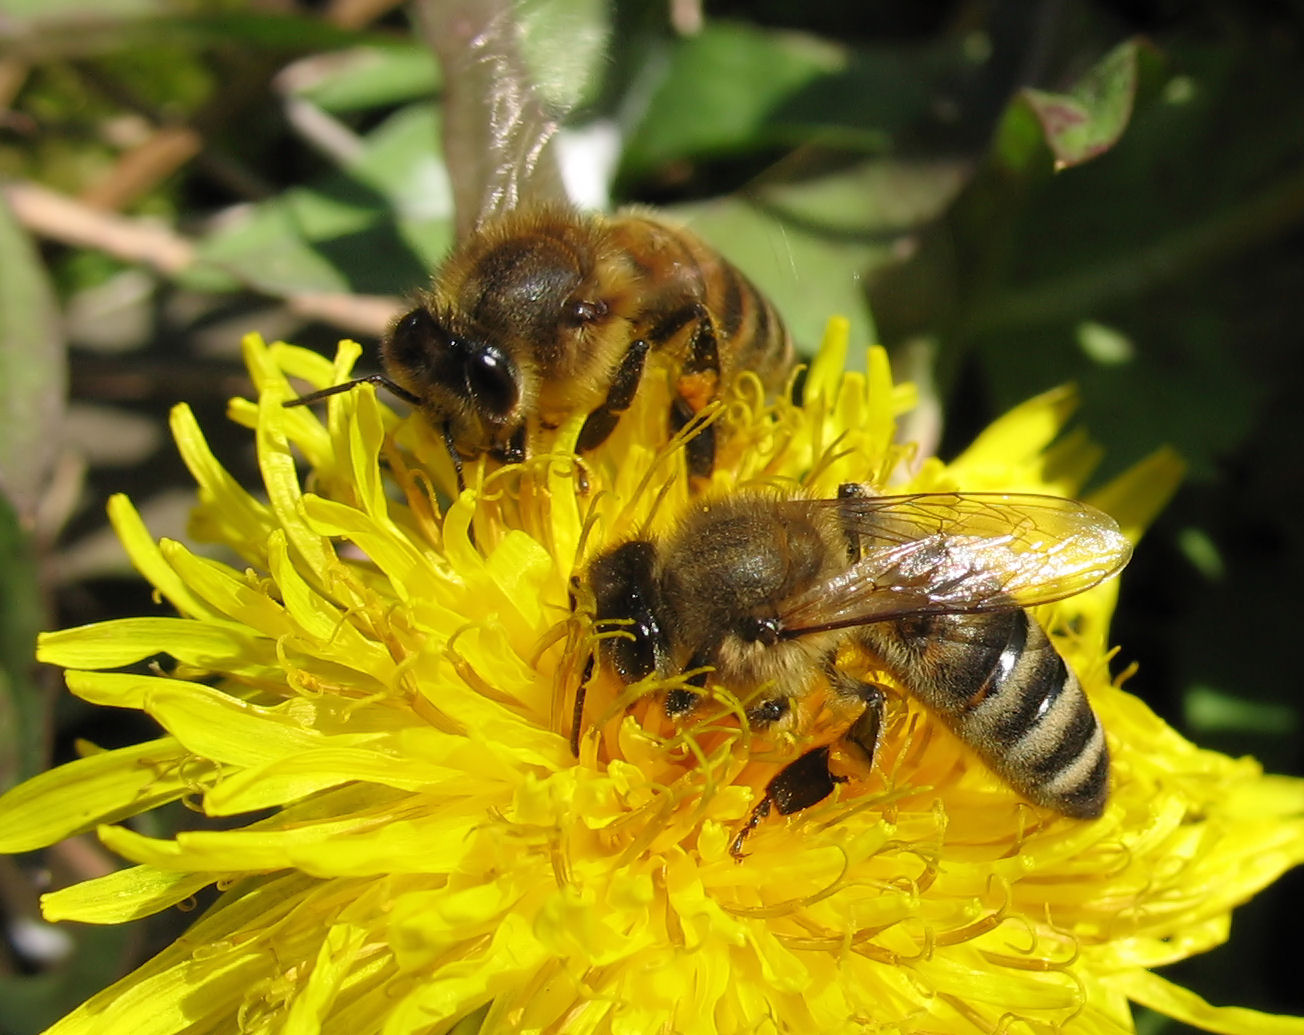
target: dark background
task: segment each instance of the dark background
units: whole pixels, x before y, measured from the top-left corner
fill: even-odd
[[[949,456],[1009,405],[1069,379],[1082,388],[1082,420],[1105,449],[1101,479],[1168,444],[1184,456],[1190,474],[1128,568],[1114,630],[1122,662],[1141,665],[1129,687],[1201,745],[1260,758],[1271,771],[1301,774],[1297,596],[1304,577],[1304,377],[1299,357],[1304,308],[1304,5],[1297,3],[953,2],[862,5],[775,2],[708,5],[700,30],[683,4],[677,32],[665,4],[571,5],[549,31],[580,67],[557,74],[575,125],[606,119],[624,139],[613,175],[615,201],[645,201],[680,212],[763,282],[807,344],[831,312],[851,315],[857,338],[890,346],[900,376],[931,377],[946,420],[939,446]],[[385,1],[181,3],[160,0],[12,2],[0,31],[0,471],[7,496],[0,511],[0,786],[72,756],[76,737],[113,747],[152,735],[145,719],[89,710],[29,661],[34,631],[158,610],[106,528],[104,499],[127,491],[157,533],[183,537],[189,481],[165,433],[168,407],[188,400],[223,459],[253,485],[244,435],[225,431],[225,399],[247,391],[237,343],[248,329],[329,351],[343,334],[371,349],[396,296],[416,288],[452,238],[437,174],[440,75],[403,8]],[[1215,1002],[1304,1014],[1298,947],[1304,876],[1292,874],[1236,914],[1233,945],[1164,971]],[[173,913],[151,928],[70,931],[70,954],[57,960],[12,945],[0,950],[0,1034],[33,1032],[139,961],[185,921]],[[0,907],[8,924],[33,913],[39,881],[69,882],[114,865],[90,842],[0,862]],[[1045,137],[1045,93],[1080,92],[1090,144]],[[1081,80],[1112,53],[1117,59],[1085,94]],[[154,833],[192,816],[151,815]],[[1145,1032],[1179,1030],[1161,1018],[1142,1017]],[[606,48],[566,45],[608,32]]]

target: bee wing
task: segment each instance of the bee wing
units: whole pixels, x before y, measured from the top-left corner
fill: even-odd
[[[545,101],[523,54],[519,4],[510,0],[436,0],[417,9],[427,11],[424,29],[444,71],[444,130],[445,155],[453,188],[457,238],[463,239],[490,217],[517,207],[523,200],[565,203],[567,199],[552,145],[566,111]]]
[[[785,606],[780,617],[789,636],[926,614],[960,614],[1006,610],[1055,601],[1087,590],[1118,572],[1130,558],[1131,546],[1111,517],[1080,501],[1029,494],[948,493],[793,502],[793,506],[833,507],[858,558],[848,569],[798,595]]]

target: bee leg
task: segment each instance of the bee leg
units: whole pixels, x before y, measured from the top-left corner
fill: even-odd
[[[847,777],[835,775],[829,768],[830,746],[826,745],[807,752],[780,771],[767,786],[765,796],[753,810],[731,844],[729,853],[739,860],[743,859],[742,846],[749,834],[776,808],[781,815],[788,815],[811,807],[830,795],[838,783],[846,782]],[[868,765],[874,759],[883,723],[885,699],[880,687],[830,669],[829,677],[835,692],[852,696],[864,703],[864,710],[843,736],[844,741],[862,752]],[[750,711],[759,712],[786,699],[778,698],[762,702]]]
[[[664,704],[664,709],[667,716],[673,719],[682,717],[695,709],[704,696],[710,663],[709,659],[701,652],[692,656],[682,671],[695,673],[685,680],[687,687],[676,688],[667,692]],[[688,687],[701,688],[701,693]]]
[[[614,429],[624,411],[632,404],[643,374],[649,347],[647,340],[639,339],[632,343],[622,358],[617,368],[604,401],[587,416],[578,438],[576,447],[579,452],[587,452],[602,444]]]
[[[746,716],[750,726],[761,729],[768,728],[785,717],[791,710],[790,699],[786,697],[775,697],[766,699],[747,709]]]
[[[809,808],[830,795],[837,784],[846,778],[835,776],[829,768],[830,749],[827,745],[807,752],[781,770],[767,785],[765,795],[731,843],[730,852],[736,859],[741,859],[743,842],[756,826],[776,808],[781,815],[788,815]]]
[[[687,357],[679,373],[675,386],[676,394],[671,413],[671,432],[675,435],[718,396],[721,379],[721,369],[716,331],[709,311],[699,303],[691,307],[684,320],[675,327],[675,332],[686,323],[691,323]],[[686,445],[686,457],[690,476],[707,479],[713,471],[716,451],[715,426],[709,425],[700,430]],[[665,341],[673,335],[668,332]]]
[[[688,714],[695,709],[702,695],[682,688],[675,688],[667,692],[664,704],[664,709],[667,716],[671,718],[678,718]]]
[[[864,705],[863,711],[843,735],[844,742],[853,746],[861,752],[867,765],[872,763],[876,753],[883,726],[886,699],[881,688],[874,684],[855,679],[837,671],[830,673],[830,681],[835,692],[856,698]]]
[[[747,837],[763,819],[769,815],[773,804],[771,798],[767,794],[758,805],[754,808],[746,822],[736,835],[730,846],[730,853],[737,861],[741,861],[744,857],[742,850],[743,844]]]
[[[522,463],[525,459],[526,453],[525,441],[526,437],[526,427],[523,422],[515,430],[505,445],[495,448],[490,452],[493,458],[504,464]]]
[[[577,488],[578,493],[582,496],[587,496],[590,490],[590,481],[588,473],[588,469],[582,460],[577,456],[574,461],[575,465],[574,469]]]
[[[445,422],[442,426],[442,435],[444,443],[454,469],[458,494],[464,491],[466,487],[464,476],[462,458],[456,447],[449,424]]]
[[[709,478],[713,470],[716,450],[715,431],[714,425],[707,425],[699,430],[685,445],[685,450],[688,472],[691,477],[704,479]],[[671,435],[678,434],[697,414],[683,397],[676,397],[672,405],[671,414]]]
[[[588,686],[593,674],[594,666],[594,656],[590,654],[578,687],[573,708],[572,725],[570,736],[570,746],[572,753],[575,757],[579,757],[579,742],[581,734],[583,718],[583,712]]]
[[[853,563],[859,560],[862,554],[862,546],[861,537],[850,521],[844,523],[844,532],[847,540],[849,561]],[[866,498],[868,494],[866,487],[859,483],[844,483],[839,486],[837,496],[838,500],[849,500]]]

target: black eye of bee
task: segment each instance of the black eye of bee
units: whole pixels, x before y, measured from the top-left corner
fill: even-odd
[[[467,390],[488,418],[504,420],[510,416],[519,399],[518,374],[514,363],[502,349],[492,345],[484,345],[472,349],[466,359],[465,373]]]
[[[437,323],[426,308],[418,307],[405,315],[395,324],[390,338],[389,349],[392,360],[401,367],[423,369],[429,364],[435,341],[441,337]]]
[[[743,639],[750,642],[759,642],[766,646],[772,646],[779,642],[782,627],[780,621],[774,617],[748,616],[741,621],[738,632]]]
[[[604,317],[608,311],[607,303],[601,299],[595,300],[579,299],[572,301],[569,305],[567,314],[574,323],[579,324],[594,322]]]

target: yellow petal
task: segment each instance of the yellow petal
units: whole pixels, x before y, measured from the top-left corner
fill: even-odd
[[[189,407],[182,403],[171,410],[170,422],[172,431],[183,460],[197,483],[201,499],[201,507],[194,519],[209,538],[229,543],[239,549],[247,560],[256,562],[260,555],[261,546],[275,526],[267,509],[240,486],[214,457]]]
[[[111,497],[107,508],[110,522],[138,571],[184,616],[200,619],[215,617],[212,610],[194,595],[165,559],[154,539],[149,533],[135,508],[125,496],[119,494]]]
[[[98,752],[38,775],[0,795],[0,851],[9,853],[33,850],[94,827],[104,820],[113,821],[137,814],[179,797],[193,786],[181,764],[187,753],[170,737],[112,751]]]
[[[296,875],[280,880],[269,880],[259,887],[246,888],[227,910],[213,910],[192,927],[184,941],[175,943],[132,973],[87,1001],[47,1031],[46,1035],[171,1035],[185,1031],[233,1031],[239,1006],[270,970],[266,948],[247,934],[262,924],[274,924],[299,904],[305,878]]]
[[[850,332],[850,323],[846,318],[836,317],[828,321],[823,338],[809,369],[804,392],[806,399],[812,402],[823,399],[827,406],[836,398],[838,387],[844,376]]]
[[[1036,480],[1041,469],[1043,451],[1054,440],[1078,405],[1077,391],[1071,386],[1064,386],[1048,391],[1014,407],[991,424],[947,467],[948,474],[959,484],[975,490],[1003,486],[1008,490],[1031,489],[1030,482]],[[1018,481],[1012,484],[1012,474]]]
[[[1138,462],[1090,497],[1090,502],[1115,518],[1123,532],[1131,541],[1137,542],[1145,528],[1149,526],[1176,491],[1186,471],[1186,464],[1175,451],[1164,447]]]
[[[298,827],[290,822],[291,811],[284,812],[276,822],[287,824],[282,830],[261,823],[235,831],[182,831],[173,841],[146,837],[122,827],[99,827],[98,834],[107,847],[132,861],[168,870],[226,872],[295,869],[317,876],[373,876],[386,873],[431,873],[456,867],[465,854],[464,838],[483,821],[483,810],[451,807],[420,814],[413,819],[396,818],[381,798],[371,811],[324,820],[316,817],[316,809],[333,800],[357,800],[357,788],[345,788],[313,798],[314,822]],[[369,790],[374,803],[379,796],[374,787]],[[297,808],[308,810],[306,802]]]
[[[303,496],[302,504],[307,526],[320,536],[341,536],[355,544],[367,557],[381,569],[399,596],[405,600],[417,586],[438,580],[438,573],[406,537],[399,536],[369,515],[353,507],[312,495]]]
[[[312,530],[302,516],[303,496],[295,460],[286,434],[287,422],[299,408],[287,409],[281,405],[284,396],[269,389],[260,400],[256,442],[259,465],[274,521],[259,541],[260,548],[267,542],[274,527],[282,527],[289,543],[306,568],[323,584],[329,584],[328,574],[338,563],[331,545],[319,534]]]
[[[192,874],[163,871],[147,867],[131,867],[91,880],[41,896],[42,915],[51,922],[68,920],[96,924],[120,923],[148,916],[187,900],[216,880],[212,874]]]
[[[193,527],[245,559],[247,570],[214,562],[171,543],[155,547],[125,502],[118,523],[133,559],[188,619],[140,619],[42,638],[41,656],[96,668],[170,653],[177,674],[70,671],[69,686],[88,700],[150,712],[174,735],[154,748],[75,763],[0,800],[0,829],[28,847],[188,792],[213,815],[257,811],[242,827],[183,831],[168,839],[101,824],[101,840],[138,868],[47,897],[49,913],[107,923],[164,907],[212,881],[227,889],[184,938],[70,1017],[61,1031],[374,1031],[554,1031],[586,1035],[859,1030],[1128,1032],[1131,996],[1222,1031],[1249,1031],[1261,1014],[1217,1010],[1137,974],[1224,941],[1233,907],[1304,857],[1304,782],[1264,777],[1256,764],[1196,749],[1111,679],[1106,637],[1115,583],[1037,610],[1082,681],[1110,739],[1113,788],[1103,817],[1084,823],[1028,806],[893,679],[874,766],[853,767],[825,800],[790,815],[759,817],[740,862],[729,849],[775,771],[815,744],[837,743],[839,720],[821,715],[781,736],[744,728],[741,704],[725,693],[684,722],[669,723],[648,689],[596,671],[578,760],[568,750],[568,707],[595,643],[587,601],[567,599],[578,562],[624,539],[670,529],[691,499],[681,446],[663,447],[671,387],[651,378],[606,445],[584,457],[585,492],[567,455],[583,415],[553,431],[556,450],[503,469],[487,458],[466,463],[466,488],[443,515],[431,483],[450,491],[452,466],[439,433],[418,415],[400,423],[368,386],[333,397],[323,408],[283,407],[290,373],[319,385],[345,379],[357,348],[343,344],[334,363],[251,337],[244,345],[260,398],[231,403],[231,415],[253,429],[268,504],[232,485],[183,409],[173,421],[202,489]],[[910,475],[896,433],[916,395],[871,348],[864,374],[843,374],[847,330],[834,324],[800,406],[745,380],[728,405],[741,445],[719,455],[714,487],[754,480],[831,496],[841,481],[900,482],[901,490],[1076,492],[1100,457],[1085,433],[1063,431],[1072,392],[1049,393],[1001,419],[954,465],[931,457]],[[1099,498],[1138,531],[1171,486],[1175,464],[1160,455],[1105,488]]]
[[[193,683],[162,676],[148,676],[135,673],[113,673],[69,670],[64,674],[69,690],[81,698],[91,703],[109,707],[144,709],[149,692],[191,686],[199,693],[207,689],[203,684]]]
[[[37,656],[40,661],[75,668],[111,668],[131,664],[164,652],[192,666],[235,672],[244,671],[247,665],[273,662],[273,646],[270,641],[237,624],[223,624],[215,621],[199,622],[178,618],[152,617],[117,619],[72,629],[40,634],[38,638]]]
[[[1108,978],[1109,983],[1126,992],[1130,999],[1155,1011],[1206,1031],[1227,1035],[1304,1035],[1304,1018],[1278,1016],[1244,1008],[1212,1006],[1199,996],[1149,971],[1138,970]]]
[[[244,626],[273,639],[296,630],[282,608],[267,595],[264,588],[249,583],[225,564],[195,555],[179,543],[164,539],[160,544],[163,556],[192,591],[202,599],[211,611],[239,626]]]
[[[366,941],[367,933],[354,925],[337,924],[330,927],[314,962],[305,987],[294,999],[282,1031],[283,1035],[315,1035],[330,1018],[334,1001],[353,969],[358,954]]]
[[[467,779],[466,769],[435,765],[422,758],[397,758],[390,754],[358,748],[328,747],[298,752],[229,776],[204,796],[205,811],[211,815],[233,815],[292,802],[318,791],[355,781],[366,781],[404,790],[452,788]]]

